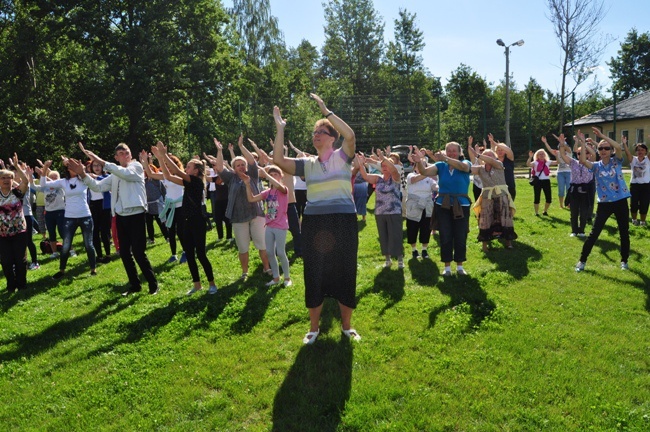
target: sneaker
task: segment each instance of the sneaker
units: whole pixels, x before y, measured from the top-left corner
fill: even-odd
[[[640,224],[640,221],[635,219],[632,220],[632,225],[637,226],[641,225]]]
[[[398,260],[398,267],[399,269],[403,269],[404,267],[404,263],[402,259]]]
[[[29,266],[29,270],[36,270],[40,268],[40,266],[38,262],[32,262]]]
[[[385,261],[384,268],[390,268],[392,264],[392,261],[389,259]]]
[[[246,281],[248,277],[248,273],[247,272],[243,272],[239,278],[240,281]]]
[[[293,285],[292,280],[290,279],[285,279],[284,282],[283,281],[285,287],[289,287]]]
[[[629,267],[627,262],[622,261],[620,265],[621,270],[629,270]]]
[[[577,236],[581,238],[585,238],[586,236],[586,234],[584,233],[578,233]]]
[[[212,285],[209,287],[208,294],[212,295],[217,294],[218,289],[216,285]]]
[[[177,261],[178,259],[176,255],[172,255],[168,260],[167,263],[172,263]]]
[[[55,252],[51,254],[50,257],[51,258],[58,258],[60,256],[59,252]]]
[[[444,277],[450,277],[452,275],[451,270],[442,270],[444,271],[440,274]]]
[[[429,257],[427,250],[425,249],[426,250],[422,250],[422,254],[421,255],[423,259],[428,259]]]
[[[150,245],[155,244],[155,240],[153,239],[148,239],[147,241],[147,245],[148,244]]]
[[[96,276],[97,274],[96,270],[91,270],[90,275],[92,276]]]
[[[545,210],[542,214],[544,215],[542,216],[548,216],[548,214]]]
[[[195,293],[200,291],[203,288],[199,288],[193,287],[193,288],[189,290],[186,294],[188,296],[195,294]]]
[[[575,270],[576,272],[580,272],[584,270],[585,268],[585,263],[580,261],[575,265]]]
[[[272,280],[266,283],[265,286],[267,287],[271,287],[277,285],[281,283],[281,282],[278,278],[277,282],[276,280]]]
[[[76,257],[77,255],[77,254],[74,250],[70,250],[70,256],[72,257]]]
[[[465,271],[467,270],[461,269],[457,269],[457,275],[463,276],[467,276],[469,274]]]
[[[418,252],[419,251],[415,250],[413,251],[412,252],[412,258],[417,259],[419,256]]]
[[[641,221],[640,220],[639,225],[644,227],[648,225],[647,224],[646,221]]]
[[[179,263],[182,264],[187,262],[187,260],[185,251],[183,251],[180,258]]]
[[[53,275],[52,278],[55,280],[59,280],[63,277],[65,273],[63,271],[59,271]]]
[[[571,232],[570,237],[575,237],[579,234],[575,233],[572,233]]]

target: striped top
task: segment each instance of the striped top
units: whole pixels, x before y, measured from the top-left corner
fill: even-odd
[[[318,215],[340,213],[356,213],[355,207],[352,195],[351,172],[351,164],[352,158],[348,157],[342,149],[337,149],[326,162],[322,162],[316,157],[300,158],[295,160],[296,169],[295,176],[304,176],[307,186],[307,202],[304,214],[309,215]]]

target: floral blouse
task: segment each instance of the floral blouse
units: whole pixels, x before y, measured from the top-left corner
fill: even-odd
[[[26,231],[26,221],[23,212],[23,198],[24,196],[19,189],[15,188],[6,196],[0,192],[0,237],[10,237]]]

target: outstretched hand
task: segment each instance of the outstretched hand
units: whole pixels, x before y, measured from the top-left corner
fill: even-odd
[[[67,168],[75,173],[80,176],[84,174],[85,172],[85,165],[77,159],[71,158],[68,161]]]
[[[216,137],[215,138],[214,136],[213,141],[215,145],[219,152],[223,150],[223,148],[222,144],[218,141]]]
[[[276,127],[281,128],[279,127],[284,128],[286,125],[286,120],[282,118],[280,110],[278,106],[274,106],[273,110],[273,114],[276,125]]]

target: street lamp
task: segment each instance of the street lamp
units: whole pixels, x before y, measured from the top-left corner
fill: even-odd
[[[515,46],[520,46],[524,45],[524,41],[520,40],[508,45],[504,43],[502,39],[497,39],[496,43],[500,46],[505,47],[506,65],[505,81],[506,91],[506,97],[505,120],[505,133],[506,145],[511,148],[510,135],[510,100],[509,77],[509,55],[510,47]]]

